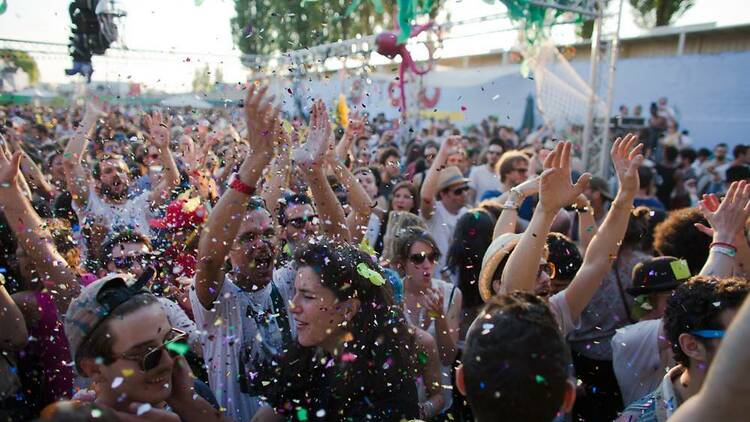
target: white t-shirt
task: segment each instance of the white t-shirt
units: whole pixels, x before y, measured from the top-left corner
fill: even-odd
[[[104,201],[96,192],[95,186],[91,183],[89,187],[89,195],[86,206],[82,209],[77,205],[76,200],[72,202],[73,209],[81,220],[105,226],[113,233],[120,231],[124,228],[127,228],[150,237],[152,233],[149,222],[153,217],[149,200],[151,192],[146,191],[134,197],[129,199],[123,204],[112,204]]]
[[[244,356],[267,356],[262,343],[280,352],[283,344],[282,337],[277,318],[268,318],[269,324],[258,323],[257,316],[278,314],[274,308],[271,294],[272,288],[270,283],[260,290],[253,292],[247,292],[239,288],[227,275],[212,310],[205,309],[198,298],[194,288],[190,290],[190,297],[196,322],[202,334],[203,357],[209,373],[209,384],[219,404],[225,408],[228,416],[237,421],[250,421],[260,406],[260,398],[242,393],[239,378],[247,375],[240,372],[240,359]],[[293,287],[294,273],[289,266],[273,272],[273,279],[286,305],[293,296]],[[290,326],[292,333],[292,338],[296,338],[296,330],[290,315]]]
[[[580,318],[574,321],[568,304],[565,298],[565,289],[555,294],[549,298],[548,305],[560,328],[563,338],[566,338],[569,333],[579,328],[580,324]]]
[[[157,299],[165,313],[171,326],[186,332],[189,336],[188,341],[190,348],[200,354],[201,341],[196,325],[176,302],[164,297],[158,296]]]
[[[431,234],[440,250],[441,256],[437,267],[434,274],[439,275],[440,271],[446,264],[446,260],[449,249],[453,239],[453,234],[458,218],[468,210],[465,207],[461,208],[457,214],[451,214],[444,206],[441,201],[436,201],[435,210],[431,218],[426,221],[429,233]]]
[[[623,401],[626,406],[648,394],[657,388],[663,379],[666,369],[669,365],[669,356],[661,356],[659,348],[659,336],[662,330],[662,319],[643,321],[617,329],[611,341],[613,356],[613,367],[623,397]]]
[[[470,171],[469,178],[471,181],[472,188],[476,191],[476,202],[480,201],[484,193],[491,190],[501,191],[502,186],[498,175],[485,164],[482,165],[473,166]]]

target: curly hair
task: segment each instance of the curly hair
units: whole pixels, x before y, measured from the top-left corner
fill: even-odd
[[[723,330],[727,328],[722,325],[720,318],[723,311],[739,308],[747,295],[749,287],[747,280],[735,277],[723,278],[707,276],[695,276],[675,289],[672,295],[668,300],[663,319],[666,336],[671,344],[675,361],[689,368],[689,359],[679,345],[679,336],[684,333],[689,333],[695,330]]]
[[[413,386],[416,375],[416,365],[413,356],[414,337],[407,326],[401,305],[395,302],[390,282],[378,286],[358,270],[362,264],[384,277],[383,270],[368,254],[349,244],[322,237],[304,245],[295,253],[295,264],[297,268],[307,267],[316,272],[325,288],[330,289],[340,302],[355,298],[361,303],[359,309],[348,325],[349,338],[338,353],[340,357],[351,353],[358,357],[353,360],[342,359],[328,365],[320,360],[320,353],[316,347],[304,347],[296,343],[282,359],[282,363],[271,369],[280,380],[263,393],[274,407],[280,410],[317,392],[317,388],[324,388],[332,392],[312,399],[319,407],[334,406],[346,415],[362,415],[368,412],[368,400],[377,401],[379,396],[396,395]],[[384,419],[395,409],[370,409],[370,413]],[[332,397],[338,398],[335,403],[324,403]],[[311,382],[300,382],[300,375]],[[262,374],[261,378],[267,376],[272,374]]]
[[[659,255],[681,258],[686,260],[692,274],[698,274],[705,263],[708,256],[711,238],[700,232],[694,227],[694,223],[701,223],[708,226],[708,223],[697,208],[688,208],[670,212],[665,220],[656,227],[654,235],[654,246]]]

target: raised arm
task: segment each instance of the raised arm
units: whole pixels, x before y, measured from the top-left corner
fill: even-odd
[[[373,209],[376,205],[356,178],[342,161],[335,159],[332,155],[328,157],[328,162],[336,178],[347,190],[347,197],[352,211],[347,217],[347,226],[351,235],[351,242],[356,245],[361,241],[367,229],[368,222]]]
[[[626,231],[634,198],[639,186],[638,169],[644,158],[642,154],[643,144],[637,144],[637,137],[629,133],[624,139],[618,138],[614,143],[611,150],[611,156],[617,174],[619,189],[615,198],[602,224],[585,253],[582,265],[565,291],[565,298],[570,310],[573,320],[577,320],[580,315],[599,287],[606,274],[612,267],[612,262],[617,255],[618,250]]]
[[[302,145],[302,149],[310,148],[313,152],[312,160],[296,163],[305,167],[304,176],[308,183],[322,224],[323,231],[330,236],[348,241],[350,240],[350,234],[346,224],[346,220],[344,212],[326,177],[325,169],[326,165],[325,155],[330,147],[331,129],[328,114],[323,102],[319,100],[313,106],[311,117],[311,123],[307,135],[306,145]],[[324,144],[323,148],[318,149],[312,146]]]
[[[671,418],[670,422],[734,421],[746,420],[750,410],[750,401],[737,398],[750,397],[750,379],[747,375],[750,371],[750,353],[747,347],[747,341],[750,337],[750,300],[746,299],[729,328],[709,369],[705,380],[699,392],[680,406]]]
[[[719,202],[718,198],[714,195],[706,195],[703,200],[699,202],[699,208],[711,226],[713,239],[708,258],[701,271],[700,275],[709,275],[723,277],[732,276],[735,270],[737,254],[740,258],[746,258],[747,252],[747,244],[744,234],[744,225],[750,214],[750,185],[743,181],[739,181],[731,184],[723,201]],[[742,271],[748,271],[744,267]],[[702,231],[706,232],[705,226]]]
[[[87,203],[89,192],[89,174],[83,167],[82,161],[91,135],[97,120],[102,113],[96,101],[92,100],[87,106],[84,116],[73,136],[69,141],[64,151],[63,158],[63,167],[67,189],[71,192],[73,200],[80,206],[84,207]]]
[[[13,351],[21,349],[26,346],[28,339],[28,333],[24,317],[19,308],[14,301],[5,288],[5,277],[0,273],[0,327],[4,327],[0,334],[0,351]]]
[[[152,205],[156,207],[164,204],[170,199],[170,194],[171,190],[178,186],[180,181],[180,175],[177,166],[170,149],[170,132],[171,118],[166,121],[158,110],[149,115],[145,115],[145,121],[150,133],[151,143],[160,150],[160,158],[163,168],[163,174],[157,186],[153,188],[149,199]]]
[[[250,195],[237,189],[229,188],[224,193],[210,214],[199,241],[195,283],[196,294],[204,308],[211,309],[221,290],[224,279],[223,265],[233,244],[250,199]],[[270,99],[265,98],[267,87],[263,87],[258,90],[251,84],[246,98],[245,109],[248,126],[248,136],[251,141],[251,149],[236,174],[241,184],[254,189],[264,168],[269,164],[273,155],[273,147],[278,110],[274,110]]]
[[[427,173],[421,188],[420,197],[420,209],[421,215],[425,220],[429,220],[435,212],[435,198],[437,194],[437,189],[439,178],[439,171],[445,168],[449,156],[454,153],[461,141],[461,138],[457,136],[450,136],[442,144],[437,155]]]
[[[540,177],[540,199],[528,227],[511,253],[502,274],[500,294],[506,294],[515,290],[534,291],[540,259],[543,255],[546,239],[555,216],[563,207],[574,202],[575,198],[584,191],[591,176],[587,173],[582,175],[574,186],[571,179],[571,142],[561,142],[556,147],[547,157],[544,164],[545,170]]]
[[[279,207],[279,200],[282,195],[282,190],[289,185],[289,181],[291,170],[291,166],[290,135],[282,128],[280,135],[280,144],[277,148],[277,152],[268,173],[266,182],[263,186],[261,195],[273,216],[278,215]]]
[[[581,193],[578,197],[575,204],[575,210],[579,218],[578,223],[578,231],[579,245],[582,252],[585,253],[590,245],[591,241],[597,232],[597,226],[594,215],[594,211],[591,207],[590,203],[585,195]]]
[[[539,177],[534,177],[523,182],[509,191],[504,193],[499,197],[498,201],[503,204],[501,213],[496,223],[493,233],[493,239],[507,233],[515,233],[518,219],[518,210],[526,197],[539,192]]]
[[[18,173],[22,154],[18,152],[11,156],[3,145],[0,149],[0,208],[4,212],[10,228],[17,238],[19,243],[31,260],[40,280],[51,294],[59,313],[64,315],[71,300],[79,295],[80,289],[76,274],[58,252],[52,241],[52,237],[41,218],[37,215],[28,199],[23,194],[18,182],[23,177]]]
[[[365,123],[364,118],[358,113],[354,113],[350,118],[347,126],[342,137],[336,146],[335,151],[336,157],[343,162],[350,153],[352,142],[358,138],[364,131]]]

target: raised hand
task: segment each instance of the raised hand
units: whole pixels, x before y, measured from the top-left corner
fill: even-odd
[[[251,153],[262,153],[272,157],[275,140],[276,125],[279,112],[278,108],[273,107],[274,96],[266,96],[268,86],[263,86],[258,88],[252,83],[248,90],[245,102],[245,114],[247,129],[248,139],[252,149]]]
[[[434,161],[444,164],[450,156],[457,153],[462,145],[463,139],[459,136],[454,135],[447,138],[441,145],[437,155]]]
[[[750,185],[744,181],[739,181],[731,184],[723,201],[719,203],[717,197],[713,195],[705,196],[703,200],[699,202],[698,207],[708,222],[713,230],[714,241],[729,243],[733,243],[739,233],[744,227],[745,222],[750,214]],[[705,234],[708,230],[702,230]]]
[[[350,116],[348,124],[346,130],[347,135],[354,139],[355,139],[363,134],[365,129],[366,119],[357,112]]]
[[[545,170],[540,177],[540,197],[539,206],[541,206],[543,211],[555,214],[562,208],[573,203],[586,187],[591,177],[590,173],[585,173],[579,177],[578,181],[574,184],[572,183],[571,172],[571,153],[572,143],[565,141],[558,144],[545,160],[544,165]]]
[[[324,103],[319,99],[313,106],[310,121],[310,127],[307,133],[307,138],[305,143],[297,148],[293,153],[293,158],[297,164],[308,167],[314,164],[321,164],[329,146],[331,138],[331,128],[328,113]]]
[[[149,131],[151,140],[152,143],[163,152],[169,151],[170,135],[171,117],[167,120],[164,119],[160,111],[155,111],[150,115],[146,114],[144,118],[145,123]]]
[[[19,171],[20,164],[22,157],[22,153],[19,149],[13,154],[10,153],[4,141],[0,141],[2,144],[0,147],[0,192],[10,188],[18,189]]]
[[[617,174],[619,185],[619,190],[618,195],[624,195],[626,200],[631,202],[639,188],[639,184],[638,169],[644,160],[644,156],[641,153],[643,149],[643,144],[638,143],[637,136],[629,132],[624,139],[617,137],[611,149],[611,158]]]

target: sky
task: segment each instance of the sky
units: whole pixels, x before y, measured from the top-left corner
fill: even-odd
[[[190,91],[194,72],[208,63],[211,70],[221,67],[225,83],[245,80],[247,73],[237,58],[239,52],[233,43],[229,21],[235,14],[233,0],[128,0],[120,2],[128,13],[120,25],[120,44],[132,49],[187,52],[179,55],[127,54],[109,51],[106,58],[94,57],[94,80],[127,81],[139,82],[148,87],[174,92]],[[70,32],[67,0],[8,0],[8,9],[0,18],[0,39],[9,39],[67,43]],[[455,27],[449,35],[455,39],[446,40],[438,56],[446,57],[481,53],[512,47],[519,37],[506,19]],[[715,22],[720,26],[750,23],[750,8],[747,0],[696,0],[696,5],[675,22],[675,26]],[[453,21],[502,13],[506,9],[499,1],[490,5],[483,0],[445,0],[443,18],[448,12]],[[64,83],[70,80],[62,71],[70,65],[70,59],[62,47],[43,47],[46,51],[55,53],[34,55],[40,67],[42,82]],[[635,24],[628,0],[624,0],[621,31],[622,37],[635,36],[644,31]],[[559,27],[552,33],[557,42],[574,42],[573,28]],[[618,0],[611,0],[609,12],[615,12]],[[7,43],[0,41],[0,48],[8,47]],[[315,2],[310,2],[307,7],[315,7]],[[210,52],[213,56],[199,55]]]

